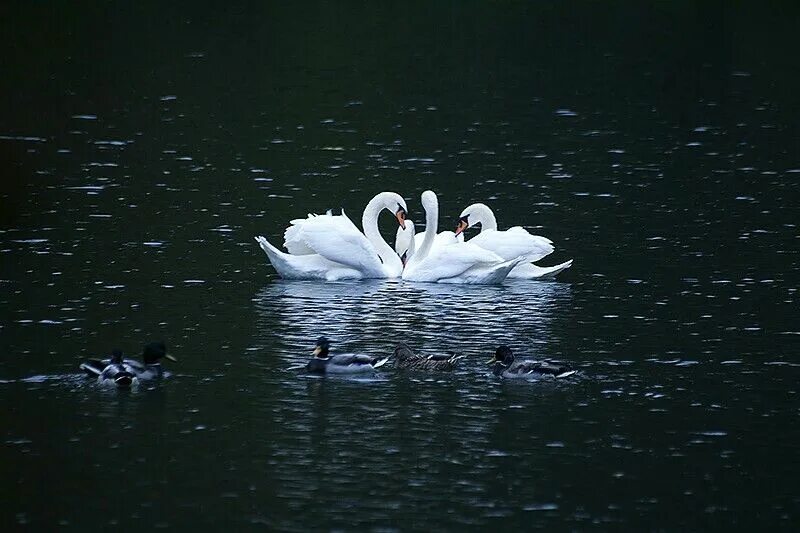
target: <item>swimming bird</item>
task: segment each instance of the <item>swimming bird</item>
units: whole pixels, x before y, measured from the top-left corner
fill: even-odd
[[[139,380],[145,380],[156,379],[164,377],[165,373],[159,361],[163,358],[177,363],[177,359],[171,355],[167,354],[165,343],[161,341],[148,343],[144,348],[142,355],[143,362],[132,360],[124,360],[124,363],[128,369],[134,373]]]
[[[414,354],[410,347],[404,343],[399,343],[390,358],[394,360],[395,367],[400,369],[415,370],[449,371],[454,369],[458,360],[464,357],[463,355],[451,354],[434,354],[426,356]]]
[[[330,211],[324,215],[309,214],[308,218],[292,220],[284,235],[284,245],[289,253],[282,252],[261,236],[254,237],[280,276],[287,279],[336,281],[346,279],[400,278],[403,268],[400,258],[381,236],[378,227],[378,218],[384,209],[393,213],[401,227],[405,226],[406,202],[398,193],[384,192],[378,194],[367,204],[362,217],[363,234],[343,211],[340,215],[335,215]]]
[[[371,372],[385,364],[389,359],[388,357],[383,359],[360,354],[345,354],[329,355],[330,341],[324,337],[320,337],[317,341],[316,346],[312,353],[314,357],[310,360],[306,366],[306,371],[310,373],[321,374],[347,374]]]
[[[540,267],[532,263],[543,258],[553,252],[554,248],[551,240],[545,237],[531,234],[522,227],[517,226],[504,230],[498,230],[498,225],[493,211],[486,205],[482,203],[475,203],[464,209],[459,217],[455,232],[455,236],[461,236],[466,229],[478,225],[482,226],[480,233],[467,241],[495,253],[504,259],[509,260],[524,255],[526,260],[514,267],[508,275],[509,279],[517,278],[528,279],[553,278],[559,273],[571,267],[572,260],[550,267]]]
[[[556,378],[562,378],[570,376],[578,372],[566,366],[553,364],[548,362],[528,360],[520,360],[516,361],[512,351],[507,345],[502,345],[497,348],[493,358],[486,363],[493,365],[493,371],[494,375],[505,378],[525,378],[529,379],[546,376],[552,376]]]
[[[104,385],[115,385],[120,388],[128,388],[137,381],[134,373],[128,370],[123,362],[123,354],[120,349],[113,350],[109,360],[104,361],[93,359],[81,364],[80,368],[86,372],[89,376],[96,377],[99,382]]]
[[[162,357],[177,363],[176,358],[166,353],[165,342],[157,341],[146,344],[142,353],[142,361],[122,358],[122,352],[115,350],[110,359],[90,359],[79,366],[89,375],[101,377],[105,371],[109,369],[109,374],[113,371],[112,366],[128,373],[138,380],[151,380],[163,377],[165,373],[160,363]]]

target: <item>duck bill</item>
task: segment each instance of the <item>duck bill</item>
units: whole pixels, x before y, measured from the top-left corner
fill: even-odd
[[[165,354],[164,357],[169,360],[173,362],[178,362],[177,358],[174,357],[174,356],[167,354]]]
[[[457,236],[465,231],[468,227],[468,223],[464,218],[460,219],[456,227],[455,234],[455,236]]]
[[[316,356],[320,354],[322,350],[320,346],[316,346],[312,353],[313,356]]]
[[[404,230],[406,229],[405,221],[406,219],[406,213],[404,209],[401,208],[396,211],[395,215],[401,228]]]

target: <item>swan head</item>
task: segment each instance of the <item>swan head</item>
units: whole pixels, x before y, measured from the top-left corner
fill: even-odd
[[[480,224],[484,229],[495,229],[497,224],[491,209],[486,205],[482,203],[475,203],[464,209],[459,216],[455,232],[456,237],[470,227],[475,226]]]
[[[459,217],[456,227],[455,234],[457,236],[464,232],[470,226],[469,221],[469,214]]]
[[[397,202],[397,208],[395,212],[395,216],[401,229],[405,229],[406,227],[407,208],[406,208],[404,199],[400,198],[400,202]]]
[[[407,214],[407,207],[404,198],[398,194],[393,192],[381,192],[374,196],[367,205],[362,216],[362,224],[365,228],[369,225],[374,225],[379,215],[384,208],[394,214],[400,227],[404,227]]]
[[[385,202],[383,206],[384,208],[393,212],[401,229],[405,229],[406,226],[407,208],[405,200],[399,194],[391,192],[383,193],[385,196]]]
[[[413,255],[414,249],[415,226],[412,220],[405,220],[405,227],[400,226],[397,231],[395,245],[395,250],[400,258],[404,267],[408,260]]]
[[[322,336],[317,340],[315,348],[312,352],[313,356],[321,358],[325,358],[328,356],[330,345],[330,341],[326,337]]]
[[[438,200],[436,195],[432,190],[427,190],[422,193],[421,198],[421,202],[423,206],[427,211],[434,207],[438,207]]]
[[[508,367],[512,364],[514,360],[514,356],[512,350],[506,345],[499,345],[492,359],[490,359],[486,364],[499,364],[504,367]]]

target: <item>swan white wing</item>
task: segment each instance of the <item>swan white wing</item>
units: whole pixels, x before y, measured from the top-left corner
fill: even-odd
[[[497,284],[501,283],[508,277],[510,272],[525,259],[521,257],[507,261],[498,263],[483,263],[475,265],[456,277],[438,280],[441,283],[472,284]]]
[[[305,219],[300,219],[290,220],[290,226],[284,231],[284,246],[290,254],[297,255],[308,255],[316,253],[305,242],[302,237],[302,231],[304,223],[316,215],[309,215],[309,217]]]
[[[508,230],[502,231],[497,230],[483,231],[468,241],[469,242],[493,252],[507,260],[525,255],[527,261],[536,261],[550,254],[554,249],[551,241],[544,237],[532,235],[522,227],[513,227]]]
[[[360,271],[367,277],[383,277],[383,264],[373,246],[346,215],[337,216],[325,215],[306,219],[302,226],[302,241],[316,253],[329,260]]]

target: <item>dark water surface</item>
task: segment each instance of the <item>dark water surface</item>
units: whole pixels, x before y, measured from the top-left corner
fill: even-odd
[[[0,271],[1,527],[100,529],[203,528],[458,530],[466,526],[559,529],[791,529],[800,514],[798,440],[800,340],[798,227],[800,60],[795,52],[799,9],[793,4],[754,7],[678,2],[648,8],[636,5],[429,2],[389,6],[324,4],[194,8],[34,3],[0,8],[3,75],[0,106]],[[355,219],[375,192],[395,190],[407,198],[412,219],[423,221],[418,195],[428,187],[438,192],[445,227],[472,201],[492,205],[502,228],[520,224],[553,240],[558,250],[541,264],[576,261],[556,282],[513,282],[494,288],[386,282],[324,284],[280,281],[251,237],[262,233],[278,244],[288,219],[343,205]],[[306,358],[319,334],[331,336],[337,349],[382,354],[402,339],[421,351],[459,350],[468,356],[453,375],[403,375],[390,370],[370,379],[312,379],[289,369]],[[80,360],[119,347],[131,353],[153,338],[164,338],[179,361],[166,383],[125,393],[99,388],[76,372]],[[559,383],[511,383],[494,380],[483,363],[501,342],[534,357],[569,361],[581,372]],[[395,233],[389,216],[381,221],[387,237]]]

